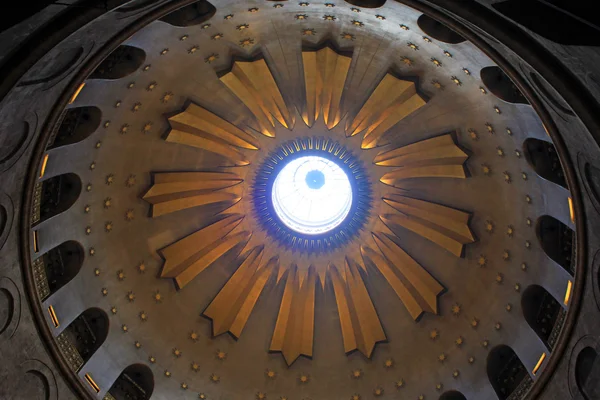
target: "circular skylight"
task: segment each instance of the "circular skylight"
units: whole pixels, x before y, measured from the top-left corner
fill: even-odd
[[[274,181],[272,191],[272,201],[275,212],[284,224],[291,229],[302,234],[315,235],[325,233],[339,226],[349,214],[352,204],[352,188],[348,177],[342,168],[333,161],[323,157],[315,156],[303,156],[291,161],[281,169]]]

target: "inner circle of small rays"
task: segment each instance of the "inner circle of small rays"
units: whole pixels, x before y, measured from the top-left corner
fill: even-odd
[[[328,138],[315,136],[296,138],[284,143],[267,155],[257,170],[252,187],[252,195],[254,211],[258,221],[268,234],[288,249],[306,251],[312,253],[317,253],[335,250],[346,244],[357,235],[368,219],[372,200],[372,192],[371,183],[362,163],[352,152],[338,142]],[[315,235],[304,234],[293,230],[285,225],[278,216],[274,209],[271,194],[273,184],[279,172],[288,162],[296,158],[309,155],[317,155],[333,161],[341,167],[349,178],[353,193],[353,201],[349,214],[340,225],[330,231]]]

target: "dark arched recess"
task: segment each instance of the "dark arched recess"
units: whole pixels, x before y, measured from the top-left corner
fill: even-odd
[[[522,311],[525,319],[529,325],[537,334],[549,350],[553,349],[557,336],[554,330],[557,321],[562,312],[562,308],[559,302],[545,289],[538,285],[531,285],[524,291],[521,299]]]
[[[487,372],[488,378],[497,395],[500,400],[504,400],[508,399],[512,392],[515,391],[524,379],[528,378],[528,373],[524,365],[514,351],[509,346],[503,345],[499,345],[491,350],[487,358]]]
[[[213,17],[216,12],[216,8],[208,1],[204,0],[200,0],[180,8],[168,14],[160,19],[162,21],[178,27],[186,27],[201,24]]]
[[[51,295],[57,291],[73,279],[77,275],[81,268],[84,260],[84,251],[82,246],[76,241],[68,241],[63,243],[44,254],[42,259],[44,264],[45,273]]]
[[[554,42],[566,45],[588,45],[595,46],[600,45],[600,25],[594,5],[596,3],[589,1],[581,1],[547,0],[543,2],[536,0],[510,0],[492,4],[493,8],[508,18],[524,26],[539,35]]]
[[[575,242],[575,236],[573,230],[555,218],[547,215],[538,218],[536,230],[538,239],[543,250],[548,256],[572,275],[574,275],[574,267],[573,253]]]
[[[439,400],[467,400],[465,396],[460,392],[454,390],[443,393],[439,398]]]
[[[386,0],[344,0],[348,3],[355,6],[365,8],[378,8],[383,6],[386,2]]]
[[[527,138],[523,145],[525,155],[528,162],[534,171],[541,177],[568,189],[564,173],[556,149],[552,143],[534,138]]]
[[[453,44],[457,44],[466,41],[466,39],[440,22],[424,14],[423,14],[418,18],[417,23],[421,30],[427,35],[439,41],[446,43]]]
[[[109,320],[107,314],[102,310],[98,308],[91,308],[86,310],[75,319],[61,334],[62,338],[68,342],[77,352],[80,356],[84,365],[104,342],[108,334],[109,326]]]
[[[586,347],[581,350],[577,357],[575,368],[575,372],[576,382],[579,390],[583,396],[584,400],[589,400],[598,399],[594,383],[592,378],[590,379],[594,365],[599,363],[600,359],[596,350],[591,347]]]
[[[108,392],[116,400],[129,400],[133,399],[140,400],[149,400],[152,394],[154,387],[154,380],[152,371],[146,365],[140,364],[135,364],[129,366],[121,373]]]
[[[47,220],[67,210],[76,202],[80,195],[82,187],[81,179],[75,173],[68,173],[52,177],[43,181],[42,185],[40,203],[40,222]]]
[[[88,79],[119,79],[128,76],[137,70],[144,62],[146,58],[146,53],[141,49],[133,46],[125,45],[119,45],[111,54],[107,56],[89,76]]]
[[[522,104],[530,104],[527,100],[508,76],[498,66],[489,66],[481,69],[480,76],[483,83],[488,89],[492,93],[501,100],[511,103]]]
[[[101,111],[98,107],[92,106],[87,107],[79,107],[66,110],[63,120],[57,130],[55,137],[48,143],[48,149],[51,149],[79,142],[85,139],[95,131],[100,126],[102,115]]]

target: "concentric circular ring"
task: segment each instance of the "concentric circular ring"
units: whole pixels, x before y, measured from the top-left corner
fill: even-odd
[[[304,137],[285,142],[269,154],[258,168],[253,187],[253,202],[258,221],[273,238],[289,248],[313,252],[323,252],[337,249],[354,237],[366,222],[369,215],[372,193],[371,184],[360,160],[337,141],[321,137]],[[287,195],[296,195],[315,202],[320,201],[321,211],[318,216],[309,217],[305,206],[298,207],[298,200],[286,205],[283,198]],[[325,188],[328,184],[328,179],[338,179],[338,184]],[[328,191],[336,191],[342,196],[327,196]],[[310,194],[309,190],[324,192]],[[321,184],[321,189],[311,189],[311,185],[318,188]],[[322,207],[326,200],[330,206]]]
[[[320,156],[312,155],[293,159],[285,165],[277,175],[273,184],[271,199],[276,214],[286,226],[300,233],[311,235],[325,233],[339,226],[347,216],[352,205],[352,188],[347,175],[336,162]]]

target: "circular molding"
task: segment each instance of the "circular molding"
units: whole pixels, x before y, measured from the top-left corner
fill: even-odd
[[[273,183],[271,201],[276,214],[285,225],[300,233],[316,235],[330,231],[338,226],[346,219],[352,205],[352,189],[349,178],[340,166],[335,162],[319,156],[303,156],[290,161],[279,171]]]
[[[23,120],[15,121],[9,124],[8,128],[3,128],[4,135],[0,139],[0,172],[4,172],[13,166],[17,162],[29,145],[37,130],[38,122],[37,114],[31,113],[27,113]]]
[[[10,232],[12,225],[14,213],[14,208],[12,200],[7,194],[0,192],[0,250],[4,245]]]
[[[581,395],[576,379],[576,365],[579,354],[584,348],[589,347],[593,348],[600,354],[600,338],[591,335],[587,335],[580,338],[573,347],[569,355],[568,366],[568,384],[569,392],[573,398]]]
[[[9,305],[8,316],[6,322],[0,326],[0,338],[4,339],[8,338],[8,339],[12,338],[15,334],[20,322],[21,312],[21,294],[14,281],[7,277],[2,277],[0,280],[0,290],[7,298]]]
[[[270,236],[274,238],[284,246],[293,250],[301,250],[313,253],[328,252],[339,248],[355,237],[360,230],[368,220],[372,199],[372,185],[361,161],[348,149],[336,141],[322,137],[301,137],[283,143],[270,153],[258,167],[251,190],[252,201],[257,219]],[[332,228],[324,232],[315,234],[302,233],[292,228],[282,220],[273,202],[272,192],[278,176],[290,162],[308,156],[317,156],[335,163],[347,176],[352,190],[352,198],[350,207],[342,221]]]

